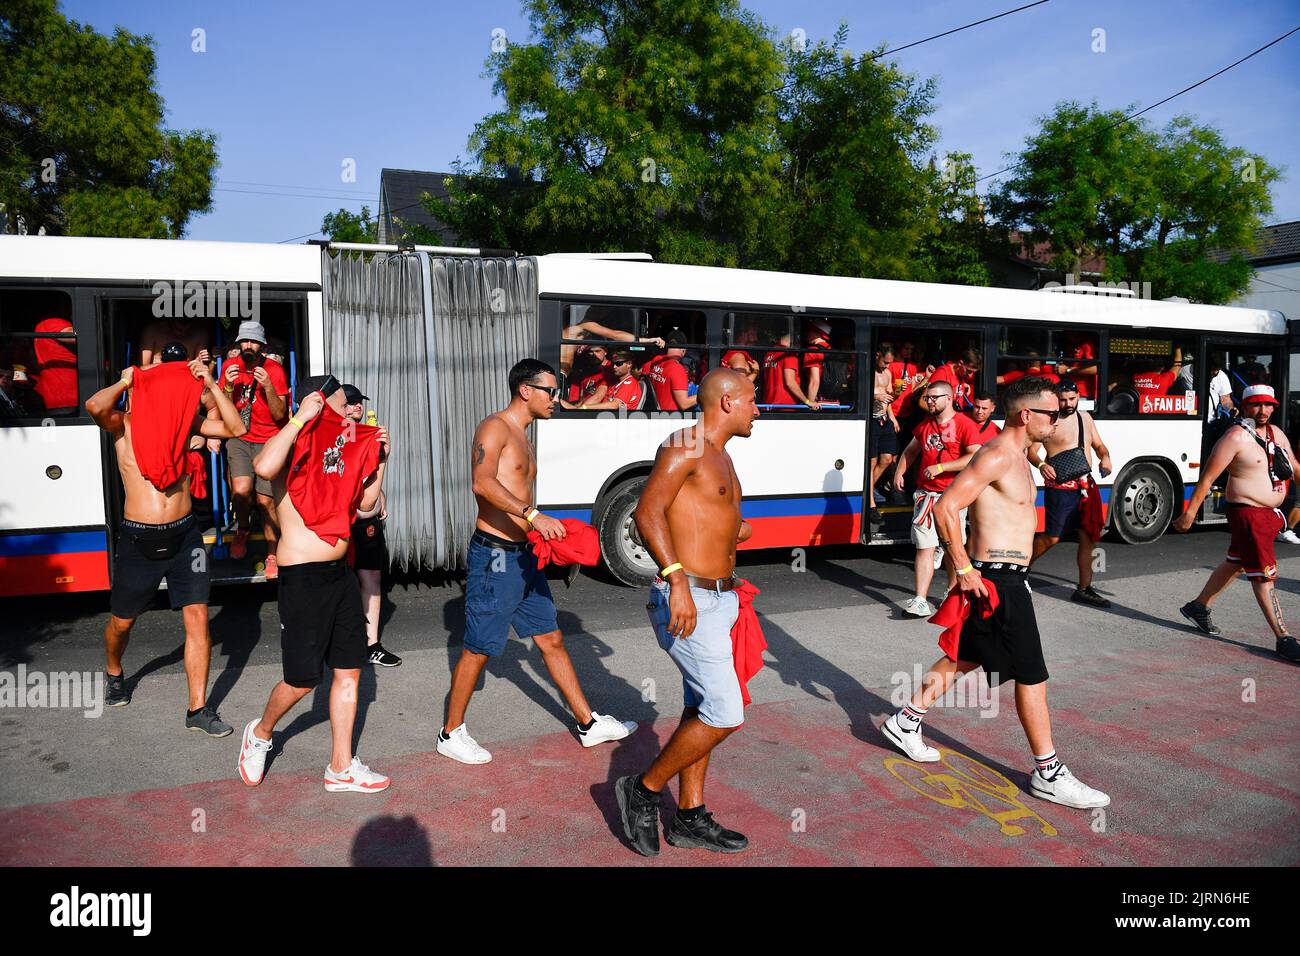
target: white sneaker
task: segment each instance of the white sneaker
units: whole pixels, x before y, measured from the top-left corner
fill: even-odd
[[[897,713],[889,717],[881,726],[882,733],[910,759],[920,762],[938,762],[941,758],[941,754],[937,749],[924,744],[919,726],[916,731],[909,732],[902,730],[897,721]]]
[[[1300,545],[1300,536],[1293,530],[1289,528],[1283,531],[1277,536],[1277,540],[1296,545]]]
[[[447,740],[442,740],[440,734],[437,743],[437,751],[443,755],[463,763],[473,765],[489,763],[492,755],[483,748],[468,734],[464,723],[450,732]]]
[[[915,596],[902,607],[905,613],[920,617],[929,617],[937,613],[936,609],[929,603],[927,599],[919,596]]]
[[[264,773],[266,758],[272,748],[272,741],[259,738],[253,734],[253,729],[259,722],[260,718],[256,718],[245,725],[238,762],[238,768],[241,778],[246,785],[255,786],[261,782]]]
[[[939,570],[942,566],[943,560],[945,556],[945,552],[944,548],[940,546],[935,548],[933,558],[933,570]]]
[[[637,723],[620,721],[608,715],[602,715],[592,711],[592,717],[595,722],[587,731],[578,730],[583,747],[592,747],[604,742],[619,740],[624,738],[637,729]]]
[[[1111,800],[1107,794],[1087,786],[1071,774],[1064,765],[1060,770],[1051,781],[1045,779],[1037,769],[1031,774],[1029,790],[1036,796],[1069,807],[1080,809],[1089,809],[1107,807]]]
[[[352,792],[375,793],[387,789],[391,782],[388,777],[373,771],[354,756],[349,767],[341,772],[334,772],[327,763],[324,775],[325,789],[330,792]]]

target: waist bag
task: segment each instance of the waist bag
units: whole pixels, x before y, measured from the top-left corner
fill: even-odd
[[[192,515],[165,526],[144,526],[128,522],[124,523],[123,528],[129,532],[134,545],[141,555],[151,560],[169,560],[180,550],[193,523]]]

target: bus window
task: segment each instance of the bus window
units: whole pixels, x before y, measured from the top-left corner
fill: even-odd
[[[1270,384],[1277,390],[1278,384],[1273,373],[1273,357],[1271,353],[1247,350],[1229,349],[1226,357],[1227,361],[1223,369],[1227,376],[1230,387],[1234,406],[1240,409],[1243,390],[1250,385],[1259,384]]]
[[[1195,369],[1195,340],[1189,336],[1144,337],[1112,335],[1109,343],[1110,373],[1107,406],[1107,415],[1174,416],[1198,415]]]
[[[592,373],[591,362],[588,355],[589,343],[602,342],[608,345],[637,341],[642,330],[638,328],[638,310],[632,307],[605,305],[573,304],[568,307],[562,332],[561,357],[561,378],[567,377],[575,382]],[[578,369],[574,370],[574,364],[581,364]]]
[[[1004,327],[1000,337],[996,379],[999,397],[1004,389],[1018,378],[1029,376],[1043,377],[1053,382],[1068,378],[1078,385],[1081,409],[1090,410],[1094,409],[1099,380],[1098,335],[1094,331],[1055,331],[1031,327]]]
[[[855,342],[855,324],[853,320],[827,317],[801,317],[802,344],[805,350],[801,357],[803,392],[824,405],[849,409],[854,406]]]
[[[71,299],[66,292],[41,290],[0,290],[0,417],[7,420],[78,415],[81,403],[78,387],[77,364],[77,336],[71,320]]]

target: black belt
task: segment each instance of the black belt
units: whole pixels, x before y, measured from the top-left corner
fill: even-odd
[[[1003,571],[1015,573],[1027,574],[1028,569],[1028,565],[1020,565],[1007,562],[1000,562],[973,560],[971,563],[974,568],[983,571]]]
[[[165,524],[149,524],[128,519],[122,520],[121,527],[128,530],[138,532],[162,532],[176,530],[187,527],[194,522],[194,514],[190,513],[179,519]]]
[[[489,548],[498,548],[509,551],[521,551],[529,547],[531,543],[527,540],[519,541],[504,538],[476,529],[473,533],[472,540]]]
[[[738,586],[738,581],[734,575],[728,578],[722,579],[705,578],[687,574],[686,575],[689,586],[714,591],[720,593],[732,591]],[[656,582],[664,579],[656,577]]]

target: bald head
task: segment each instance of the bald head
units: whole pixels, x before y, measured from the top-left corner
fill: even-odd
[[[707,373],[699,387],[699,404],[702,409],[719,405],[724,395],[734,399],[753,394],[754,386],[748,377],[733,369],[727,368],[718,368]]]

